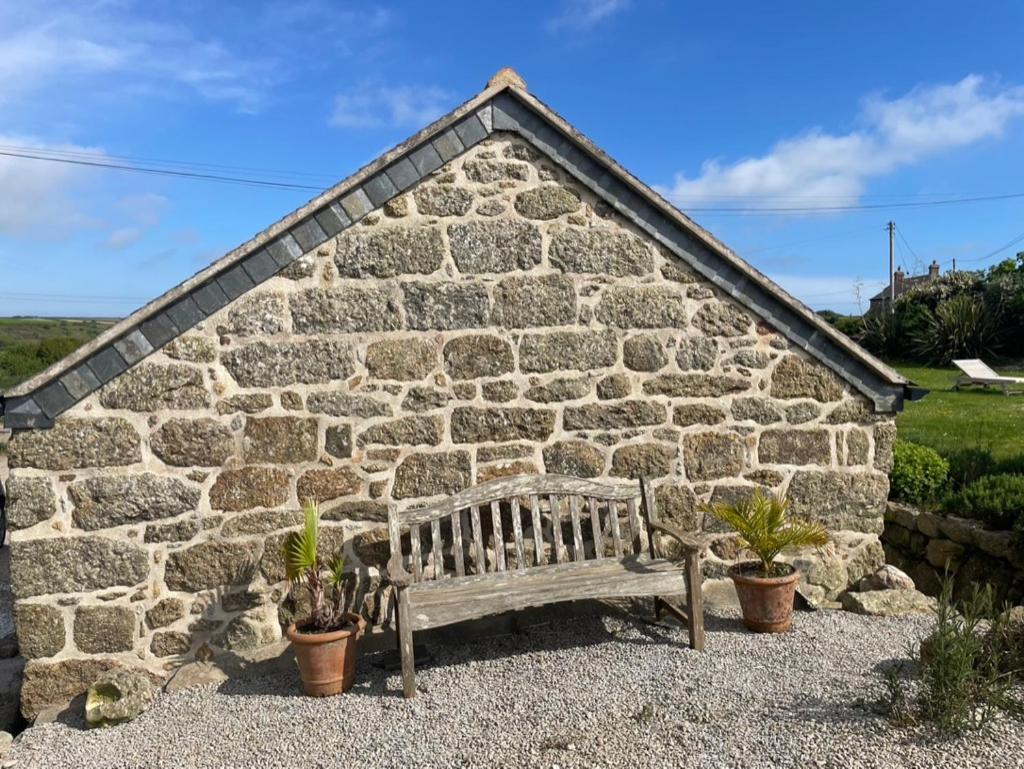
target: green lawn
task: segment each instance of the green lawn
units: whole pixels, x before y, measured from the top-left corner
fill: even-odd
[[[929,446],[943,454],[971,446],[989,449],[998,460],[1024,454],[1024,394],[1007,397],[999,390],[977,390],[954,392],[952,386],[959,373],[955,368],[934,368],[911,364],[892,363],[897,370],[916,384],[931,391],[924,399],[913,403],[907,402],[897,421],[900,438]],[[1000,373],[1015,376],[1024,376],[1024,370],[999,369]]]

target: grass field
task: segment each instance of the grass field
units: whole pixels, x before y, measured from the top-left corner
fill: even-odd
[[[117,321],[113,319],[79,318],[56,318],[0,317],[0,391],[28,378],[104,331]]]
[[[900,438],[929,446],[942,453],[973,447],[988,449],[999,460],[1024,454],[1024,394],[1007,397],[999,390],[966,390],[955,392],[951,389],[959,373],[955,368],[934,368],[911,364],[893,363],[895,368],[915,383],[932,391],[922,400],[906,404],[897,421]],[[1001,374],[1024,377],[1024,370],[999,369]]]

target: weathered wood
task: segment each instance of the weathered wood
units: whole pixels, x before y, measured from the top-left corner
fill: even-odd
[[[486,561],[480,516],[479,507],[475,505],[470,507],[470,516],[477,563],[476,573],[481,575],[487,572]]]
[[[431,524],[432,553],[434,561],[434,567],[433,576],[435,580],[440,580],[444,578],[444,564],[441,533],[441,525],[439,519],[434,519]]]
[[[494,500],[506,500],[515,496],[542,495],[567,495],[574,494],[623,501],[636,497],[637,493],[635,486],[612,486],[585,479],[553,474],[516,476],[496,479],[461,491],[449,498],[428,507],[394,513],[402,524],[425,523],[435,518],[449,515],[456,510],[487,505]]]
[[[638,555],[643,552],[641,527],[637,507],[636,498],[632,498],[627,501],[627,508],[629,524],[631,532],[630,540],[633,554]]]
[[[600,519],[600,500],[594,497],[589,497],[588,502],[591,524],[592,535],[595,551],[595,557],[599,558],[604,556],[604,549],[603,538]]]
[[[399,589],[397,601],[398,628],[402,671],[403,693],[406,698],[413,698],[416,690],[415,683],[415,672],[412,619],[410,615],[410,602],[408,592],[409,588]]]
[[[683,624],[689,626],[690,622],[689,616],[687,612],[667,601],[661,598],[656,598],[659,613],[662,611],[666,611],[672,615]]]
[[[641,510],[644,520],[649,523],[657,523],[658,517],[655,497],[653,488],[650,483],[645,477],[641,476],[639,480],[641,492]],[[657,547],[655,530],[653,526],[647,525],[648,552],[653,557],[659,557],[660,549]]]
[[[546,555],[544,550],[543,529],[539,505],[539,500],[537,494],[532,494],[529,496],[531,509],[531,517],[535,555],[534,565],[547,565],[547,560]]]
[[[418,583],[422,578],[422,555],[420,543],[420,537],[419,524],[410,526],[411,565],[414,579]]]
[[[460,577],[466,575],[462,531],[462,523],[463,511],[456,511],[450,515],[452,530],[452,545],[456,571],[456,575]]]
[[[583,540],[580,509],[579,497],[575,495],[569,496],[570,515],[573,533],[574,555],[575,561],[580,562],[585,560],[584,544]]]
[[[511,501],[511,510],[513,534],[517,568],[522,569],[527,568],[523,538],[520,507],[520,497],[514,497]]]
[[[562,564],[565,559],[561,521],[560,507],[557,495],[549,495],[550,515],[552,523],[553,535],[553,548],[555,551],[555,557],[556,563]]]
[[[411,584],[413,576],[406,570],[401,549],[401,539],[400,524],[397,517],[389,514],[388,524],[391,552],[387,568],[389,580],[396,585]]]
[[[688,624],[690,647],[698,651],[703,651],[705,646],[703,615],[702,575],[699,552],[688,552],[686,559],[686,572],[688,611]]]
[[[495,557],[495,570],[504,572],[506,568],[502,521],[501,520],[500,502],[496,500],[490,503]]]
[[[608,501],[608,512],[611,532],[612,536],[614,552],[616,558],[622,558],[624,554],[624,549],[620,529],[618,511],[618,503],[615,501]]]
[[[479,500],[467,506],[436,505],[430,516],[390,513],[388,525],[392,551],[387,570],[396,587],[398,640],[402,658],[403,692],[408,698],[416,694],[412,632],[513,610],[568,600],[641,596],[654,596],[656,618],[666,611],[687,624],[692,648],[704,649],[703,607],[700,555],[706,543],[695,536],[659,522],[653,489],[645,479],[640,480],[640,493],[620,494],[615,488],[564,477],[530,485],[537,477],[523,477],[484,484],[488,489],[462,497]],[[521,495],[529,498],[534,538],[534,566],[528,565],[521,519]],[[549,499],[554,564],[546,556],[539,496],[543,493]],[[489,568],[479,508],[485,503],[490,506],[495,554]],[[456,575],[444,574],[444,544],[441,517],[449,517]],[[513,552],[506,552],[500,505],[506,500],[511,508],[515,569],[512,565]],[[464,517],[468,516],[477,567],[474,574],[467,574],[463,536]],[[419,525],[429,523],[434,570],[424,570]],[[588,506],[596,557],[588,560],[583,532],[583,498]],[[661,535],[679,541],[684,558],[664,559]],[[562,506],[568,504],[573,537],[571,558],[564,542]],[[411,573],[406,571],[401,547],[403,524],[409,526]],[[663,596],[683,593],[684,587],[689,597],[686,611],[669,603]],[[619,503],[625,503],[628,540],[620,530]],[[605,524],[610,534],[615,558],[605,557]],[[601,522],[601,503],[606,504],[607,524]],[[596,488],[605,493],[588,493]],[[507,496],[493,496],[500,491]]]
[[[680,594],[685,584],[683,564],[673,561],[641,558],[591,560],[487,574],[482,577],[471,576],[439,582],[426,581],[407,588],[413,608],[411,619],[415,631],[500,613],[567,600]]]

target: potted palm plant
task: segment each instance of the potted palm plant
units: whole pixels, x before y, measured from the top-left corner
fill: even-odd
[[[759,560],[735,564],[729,571],[738,595],[746,628],[756,632],[786,632],[791,626],[795,589],[800,576],[792,565],[775,561],[785,548],[811,546],[820,547],[828,542],[828,534],[820,524],[789,515],[789,500],[766,495],[759,490],[750,496],[734,503],[705,504],[702,509],[740,534],[739,545],[755,554]]]
[[[289,625],[286,634],[294,650],[305,692],[312,696],[328,696],[347,691],[354,684],[354,672],[358,651],[358,641],[365,629],[366,620],[358,614],[346,611],[344,560],[340,554],[325,562],[319,554],[320,519],[318,507],[312,500],[303,504],[304,522],[301,530],[289,533],[281,547],[287,578],[294,589],[305,589],[310,598],[311,612],[307,620]]]

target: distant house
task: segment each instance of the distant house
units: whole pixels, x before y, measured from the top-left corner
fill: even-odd
[[[900,267],[894,274],[894,293],[896,300],[915,287],[928,283],[939,277],[941,266],[933,259],[926,274],[914,276],[907,276]],[[889,310],[890,296],[890,286],[888,285],[871,298],[867,314],[879,314]]]

